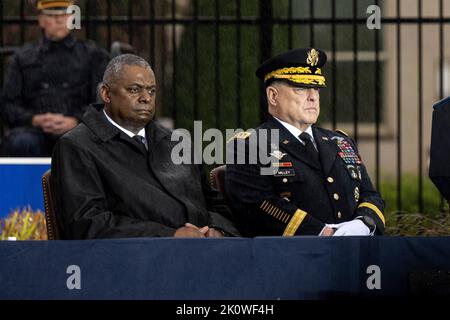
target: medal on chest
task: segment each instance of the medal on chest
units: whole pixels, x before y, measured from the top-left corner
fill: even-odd
[[[344,139],[345,138],[335,136],[331,139],[335,140],[337,145],[340,150],[338,153],[339,157],[347,164],[361,164],[361,160],[357,153],[354,150],[350,143]]]

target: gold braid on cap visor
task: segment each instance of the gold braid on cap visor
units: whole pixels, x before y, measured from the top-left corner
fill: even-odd
[[[288,68],[284,68],[273,71],[269,73],[264,77],[264,81],[266,81],[273,78],[278,79],[283,79],[291,81],[296,83],[303,84],[310,84],[321,85],[325,86],[325,77],[321,73],[320,67],[315,70],[315,74],[314,75],[309,67],[290,67]]]
[[[50,8],[59,7],[63,8],[66,7],[66,8],[73,4],[73,1],[56,1],[52,0],[54,1],[44,1],[38,2],[37,8],[38,10],[42,10]]]

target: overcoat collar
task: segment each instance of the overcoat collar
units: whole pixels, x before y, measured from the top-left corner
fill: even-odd
[[[122,139],[127,140],[144,152],[141,144],[130,138],[107,120],[102,110],[104,106],[103,104],[92,104],[88,109],[81,120],[101,141],[105,142],[113,138],[118,135]],[[152,120],[146,125],[146,133],[149,149],[149,151],[159,143],[162,139],[171,134],[170,130],[162,128]]]

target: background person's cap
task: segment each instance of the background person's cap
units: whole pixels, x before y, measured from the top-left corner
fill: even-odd
[[[67,8],[75,3],[74,2],[73,0],[38,0],[36,4],[37,9],[41,13],[49,15],[58,15],[67,14]]]
[[[288,82],[290,84],[295,86],[319,88],[326,87],[326,80],[322,72],[322,68],[326,62],[327,58],[326,54],[321,49],[307,48],[301,48],[282,53],[267,60],[256,70],[256,76],[268,84],[276,80]]]

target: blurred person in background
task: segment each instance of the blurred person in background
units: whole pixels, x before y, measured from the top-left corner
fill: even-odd
[[[88,105],[96,100],[97,86],[101,82],[103,73],[110,58],[108,53],[91,41],[77,40],[67,25],[68,19],[72,17],[67,12],[68,7],[74,4],[74,1],[64,0],[40,0],[35,3],[38,11],[38,22],[44,36],[36,43],[26,44],[16,52],[6,77],[2,97],[2,104],[0,112],[4,124],[7,128],[3,148],[3,155],[14,157],[43,157],[50,156],[56,140],[63,134],[75,127]]]

